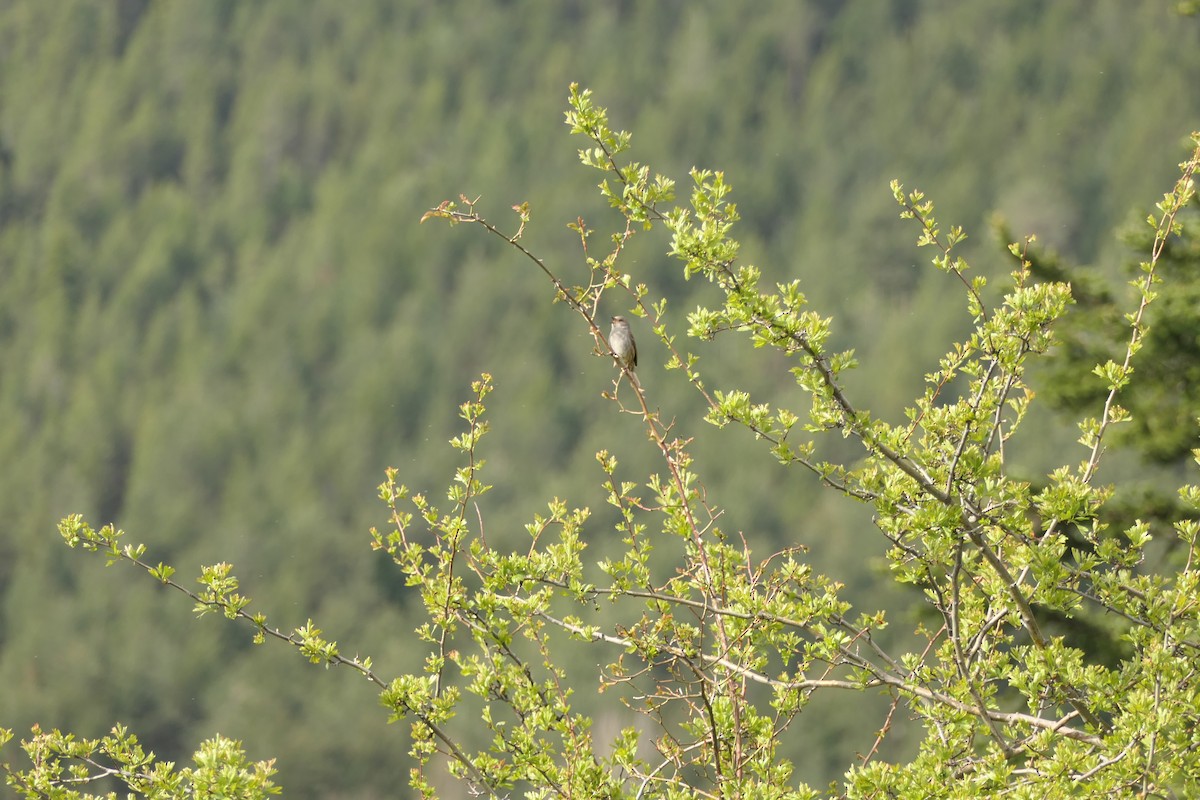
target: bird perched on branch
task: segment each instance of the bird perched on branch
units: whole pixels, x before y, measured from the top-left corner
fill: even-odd
[[[627,320],[622,316],[613,316],[609,340],[609,345],[618,362],[626,369],[635,388],[640,389],[640,384],[635,373],[637,362],[637,346]]]

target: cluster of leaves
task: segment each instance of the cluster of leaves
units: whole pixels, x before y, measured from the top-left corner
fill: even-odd
[[[71,800],[96,797],[77,788],[97,784],[117,784],[132,794],[150,798],[217,797],[233,800],[263,800],[281,791],[271,780],[275,772],[273,761],[249,763],[239,742],[218,735],[203,743],[194,755],[195,767],[176,769],[173,763],[156,761],[154,754],[145,752],[134,735],[119,724],[107,735],[99,739],[87,740],[57,731],[43,732],[35,728],[31,738],[23,742],[23,748],[33,767],[23,772],[4,765],[8,786],[20,797]],[[0,729],[0,746],[11,739],[11,732]],[[104,797],[117,798],[114,791]]]
[[[661,471],[640,482],[624,479],[613,452],[597,452],[602,491],[615,512],[624,553],[590,568],[585,558],[590,510],[556,498],[527,524],[528,548],[522,553],[489,545],[478,501],[491,488],[481,480],[490,376],[484,374],[460,411],[468,429],[451,443],[463,456],[443,506],[389,477],[379,489],[393,516],[390,530],[373,532],[373,546],[389,554],[421,597],[427,620],[414,631],[428,652],[423,671],[384,681],[367,658],[348,658],[311,623],[289,634],[266,625],[224,564],[205,569],[198,594],[174,582],[172,568],[144,560],[144,547],[120,544],[121,532],[70,518],[60,528],[67,542],[134,564],[192,597],[199,612],[217,611],[255,626],[258,638],[286,640],[313,662],[351,667],[376,685],[392,719],[412,719],[415,757],[422,767],[445,759],[472,791],[570,797],[816,797],[779,752],[786,733],[816,692],[882,690],[893,699],[874,748],[848,769],[840,794],[850,797],[971,796],[1005,790],[1016,796],[1195,793],[1200,787],[1200,756],[1194,742],[1200,615],[1195,557],[1200,525],[1184,518],[1172,527],[1187,557],[1174,573],[1144,571],[1145,546],[1160,532],[1143,523],[1112,531],[1096,516],[1112,492],[1096,480],[1108,430],[1128,416],[1115,400],[1130,382],[1146,335],[1145,311],[1157,297],[1158,266],[1200,165],[1200,136],[1176,186],[1160,204],[1123,355],[1095,368],[1108,387],[1103,406],[1080,424],[1084,458],[1054,470],[1041,490],[1013,476],[1008,451],[1033,397],[1025,381],[1029,362],[1052,346],[1052,326],[1072,300],[1066,283],[1034,281],[1022,246],[1000,303],[985,302],[985,283],[956,252],[964,231],[942,228],[923,193],[891,187],[902,217],[914,223],[935,267],[963,284],[973,331],[949,349],[901,424],[889,424],[854,403],[842,379],[855,354],[829,350],[831,320],[812,311],[796,282],[763,288],[759,269],[741,262],[732,230],[739,216],[722,173],[694,169],[689,204],[675,205],[675,182],[624,158],[632,136],[609,126],[606,111],[573,85],[566,123],[589,141],[580,160],[603,174],[600,190],[620,219],[602,256],[588,248],[595,231],[581,219],[576,223],[588,279],[573,285],[522,242],[532,218],[528,204],[517,205],[517,231],[506,235],[465,198],[436,206],[425,217],[479,226],[536,264],[595,339],[597,354],[611,356],[597,312],[608,291],[622,295],[707,406],[709,422],[748,428],[783,464],[803,469],[832,490],[872,506],[895,581],[919,587],[933,614],[914,649],[885,644],[883,611],[853,612],[837,581],[813,572],[798,549],[765,553],[753,536],[728,532],[692,460],[690,435],[618,369],[609,398],[614,411],[637,416],[661,458]],[[664,226],[687,275],[712,283],[720,303],[687,314],[688,335],[703,340],[734,333],[783,354],[810,407],[802,410],[707,386],[697,354],[680,349],[669,304],[624,270],[622,256],[631,237]],[[1068,618],[1096,608],[1121,618],[1132,653],[1114,666],[1096,664],[1042,625],[1047,612]],[[572,707],[573,692],[591,682],[645,718],[598,742],[593,718]],[[915,759],[889,764],[875,754],[898,710],[921,721],[926,735]],[[591,676],[570,675],[559,654],[573,643],[610,653]],[[820,455],[820,440],[830,435],[855,443],[855,458],[835,462]],[[418,767],[411,782],[426,797],[437,793],[431,774]],[[479,750],[463,744],[480,722],[491,740]],[[1200,487],[1183,487],[1181,501],[1200,509]]]

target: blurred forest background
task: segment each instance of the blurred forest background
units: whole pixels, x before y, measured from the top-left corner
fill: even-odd
[[[522,526],[554,495],[595,511],[589,538],[598,561],[614,543],[594,451],[607,446],[631,478],[655,464],[640,427],[600,398],[614,371],[535,269],[479,230],[417,223],[423,211],[457,194],[481,195],[480,212],[516,229],[510,206],[528,200],[534,216],[525,241],[570,282],[586,276],[577,236],[565,227],[580,215],[602,232],[611,221],[562,121],[569,82],[592,88],[617,127],[634,131],[634,157],[688,186],[689,166],[721,168],[735,188],[745,254],[771,281],[798,277],[814,308],[835,318],[839,346],[855,346],[863,364],[850,381],[858,405],[896,416],[966,319],[958,285],[927,265],[887,188],[894,177],[937,201],[940,221],[965,225],[976,271],[1004,275],[1012,262],[988,226],[998,214],[1018,237],[1033,233],[1065,259],[1116,278],[1131,258],[1115,232],[1145,215],[1176,178],[1185,134],[1200,126],[1200,17],[1177,16],[1171,3],[1116,0],[840,0],[723,2],[305,2],[6,1],[0,7],[0,724],[25,734],[33,723],[97,737],[122,720],[162,757],[182,761],[214,731],[243,740],[252,759],[277,757],[285,793],[294,797],[392,797],[403,792],[408,769],[406,726],[388,726],[368,684],[315,670],[284,646],[252,647],[248,631],[211,617],[196,621],[186,599],[65,549],[54,526],[68,512],[115,523],[186,577],[204,564],[230,560],[257,608],[286,629],[312,618],[348,652],[373,656],[381,676],[419,667],[411,633],[418,605],[388,560],[369,550],[367,528],[388,522],[375,490],[391,464],[406,484],[440,498],[455,462],[446,440],[461,429],[456,408],[481,370],[494,374],[485,498],[489,540],[525,547]],[[637,319],[643,380],[653,402],[685,425],[727,530],[744,532],[760,557],[797,542],[865,608],[909,604],[874,566],[883,549],[866,514],[780,467],[742,431],[711,429],[695,420],[698,405]],[[842,699],[810,709],[792,731],[798,777],[820,786],[870,747],[881,716],[849,713]],[[682,315],[708,287],[686,283],[661,231],[635,236],[624,266]],[[698,347],[710,386],[796,392],[777,360],[719,346]],[[1074,430],[1050,414],[1026,456],[1032,466],[1058,457]],[[576,703],[595,703],[593,686],[579,686]]]

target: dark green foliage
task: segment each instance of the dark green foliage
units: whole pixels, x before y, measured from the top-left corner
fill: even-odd
[[[1149,330],[1137,369],[1143,379],[1122,398],[1122,404],[1133,414],[1132,422],[1121,431],[1120,439],[1151,462],[1172,463],[1188,458],[1200,439],[1200,292],[1197,270],[1200,266],[1200,203],[1193,202],[1191,209],[1180,216],[1181,235],[1166,244],[1162,257],[1163,296],[1148,315]],[[1090,368],[1111,358],[1126,344],[1113,324],[1121,318],[1122,302],[1128,293],[1123,281],[1106,281],[1101,270],[1066,265],[1061,257],[1052,252],[1036,254],[1031,261],[1034,272],[1045,279],[1070,281],[1079,309],[1061,327],[1062,351],[1053,359],[1042,383],[1047,396],[1059,406],[1076,412],[1094,403],[1105,394],[1104,382]],[[1146,253],[1153,241],[1151,229],[1144,223],[1127,225],[1120,239],[1131,253]],[[1138,262],[1129,260],[1121,271],[1123,280],[1135,279],[1138,273]],[[1009,238],[1011,231],[1002,229],[1001,238]]]

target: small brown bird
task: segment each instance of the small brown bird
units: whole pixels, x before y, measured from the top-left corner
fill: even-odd
[[[635,387],[640,389],[640,384],[634,371],[637,364],[637,346],[627,321],[623,316],[613,316],[609,340],[609,344],[619,363],[628,370],[631,381]]]

